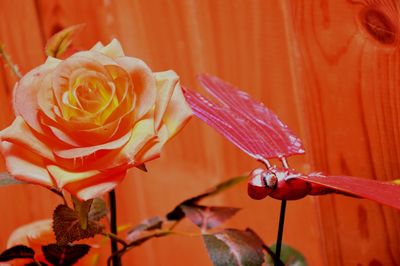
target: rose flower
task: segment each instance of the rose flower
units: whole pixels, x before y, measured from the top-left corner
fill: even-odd
[[[42,251],[42,247],[56,242],[52,228],[52,220],[47,219],[45,220],[41,220],[28,224],[22,226],[15,230],[10,236],[7,243],[7,248],[10,248],[14,246],[21,245],[27,246],[34,250],[35,254],[34,259],[37,261],[44,262],[50,264],[46,259]],[[76,242],[79,244],[87,244],[91,247],[88,253],[83,257],[79,259],[75,265],[97,265],[101,246],[93,244],[96,242],[100,243],[102,239],[98,237],[90,240]],[[9,262],[1,264],[2,265],[22,266],[32,263],[32,259],[16,259]]]
[[[164,144],[182,128],[191,116],[191,110],[186,102],[181,89],[178,76],[172,71],[153,73],[144,62],[136,58],[125,56],[119,42],[114,40],[106,46],[99,43],[90,50],[76,53],[64,60],[49,57],[46,62],[26,74],[15,87],[13,101],[16,117],[12,125],[0,132],[0,149],[5,158],[7,170],[18,180],[41,185],[50,188],[63,189],[83,200],[91,199],[111,190],[125,177],[128,168],[142,164],[158,157]]]

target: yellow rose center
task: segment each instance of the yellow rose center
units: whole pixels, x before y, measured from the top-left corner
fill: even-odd
[[[68,120],[92,122],[97,125],[104,125],[123,100],[129,105],[133,103],[130,99],[135,95],[132,95],[130,80],[119,67],[107,67],[107,74],[90,71],[83,72],[79,70],[74,73],[69,81],[68,89],[63,92],[62,99],[62,115],[64,119]]]

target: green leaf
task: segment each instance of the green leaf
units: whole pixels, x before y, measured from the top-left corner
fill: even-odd
[[[240,177],[235,177],[223,182],[212,188],[201,194],[194,197],[188,199],[182,202],[177,206],[170,212],[167,215],[167,219],[170,220],[175,220],[177,221],[182,219],[185,217],[185,213],[182,210],[181,206],[185,205],[188,206],[193,205],[203,199],[207,197],[215,195],[227,189],[244,181],[249,177],[246,176],[238,176]]]
[[[182,205],[181,207],[187,218],[200,228],[205,229],[209,229],[217,227],[223,223],[237,213],[241,209],[232,207],[214,207],[210,206],[190,205]]]
[[[127,241],[129,242],[133,242],[140,238],[143,232],[150,231],[157,229],[161,229],[162,227],[163,221],[159,216],[155,216],[141,222],[140,224],[135,227],[127,233]]]
[[[1,172],[0,175],[0,187],[3,186],[19,184],[26,184],[26,182],[21,181],[17,180],[13,177],[7,172]]]
[[[88,221],[87,229],[83,229],[80,224],[80,220],[79,215],[77,212],[65,205],[58,205],[53,214],[53,230],[55,234],[58,245],[65,245],[72,242],[82,239],[94,237],[97,234],[101,233],[103,230],[103,226],[93,221]]]
[[[280,258],[282,262],[283,262],[285,266],[306,266],[308,265],[306,260],[304,256],[297,250],[290,246],[283,244],[282,243],[281,250],[281,254]],[[266,257],[266,261],[267,265],[274,265],[274,262],[271,256],[267,254]],[[269,248],[275,253],[276,251],[276,244],[274,244]]]
[[[216,233],[202,235],[210,257],[214,266],[261,266],[264,261],[264,257],[261,244],[258,238],[254,238],[253,234],[248,232],[235,229],[225,229]]]
[[[89,220],[94,221],[98,221],[102,218],[106,216],[108,214],[108,210],[105,201],[100,198],[95,198],[93,201],[89,212],[88,215]]]
[[[82,29],[84,25],[82,24],[78,24],[80,25],[74,25],[64,29],[50,37],[47,42],[46,44],[45,51],[46,55],[51,56],[56,58],[60,58],[68,49],[71,45],[73,39],[78,32]]]
[[[44,246],[42,246],[42,250],[46,260],[54,265],[61,266],[67,266],[72,265],[77,262],[77,261],[88,253],[90,249],[90,246],[85,244],[78,244],[72,245],[60,246],[56,244],[51,244]]]
[[[15,259],[22,258],[26,258],[33,259],[35,254],[34,250],[29,247],[22,245],[17,245],[6,250],[0,254],[0,262],[4,262],[9,261]]]

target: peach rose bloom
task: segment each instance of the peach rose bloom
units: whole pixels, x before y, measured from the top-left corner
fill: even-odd
[[[18,180],[41,185],[50,188],[63,189],[83,200],[91,199],[111,190],[125,177],[128,168],[140,165],[159,156],[163,145],[181,129],[191,116],[191,110],[184,98],[178,77],[174,71],[159,72],[153,73],[144,62],[136,58],[125,56],[120,44],[116,39],[106,46],[99,43],[90,50],[76,53],[64,60],[60,60],[49,57],[46,62],[26,74],[14,88],[14,106],[16,117],[12,125],[0,132],[0,150],[5,158],[7,170]]]
[[[50,265],[46,260],[42,251],[41,247],[50,244],[55,243],[55,239],[54,234],[52,230],[52,220],[48,219],[44,220],[40,220],[23,226],[18,228],[11,234],[7,243],[7,249],[17,245],[23,245],[27,246],[31,248],[35,251],[35,260],[47,263]],[[89,265],[97,265],[98,260],[99,256],[99,247],[93,244],[89,244],[91,248],[88,253],[78,261],[75,265]],[[32,262],[32,259],[18,259],[14,260],[0,265],[22,266]],[[87,241],[80,241],[76,243],[83,244],[88,244]],[[90,243],[94,242],[91,238]]]

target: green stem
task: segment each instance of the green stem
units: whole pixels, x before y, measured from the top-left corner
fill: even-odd
[[[116,235],[112,233],[103,233],[101,234],[111,239],[112,240],[114,240],[124,246],[128,246],[128,245],[124,240],[120,238]]]
[[[117,221],[116,212],[117,214],[116,208],[117,202],[116,204],[116,199],[115,190],[113,190],[109,192],[110,212],[111,217],[110,226],[110,230],[112,234],[112,235],[117,236]],[[110,238],[111,240],[111,248],[112,254],[118,254],[118,241],[114,238]],[[116,256],[112,256],[112,258],[113,266],[120,266],[122,265],[121,261],[121,257],[118,255]]]

